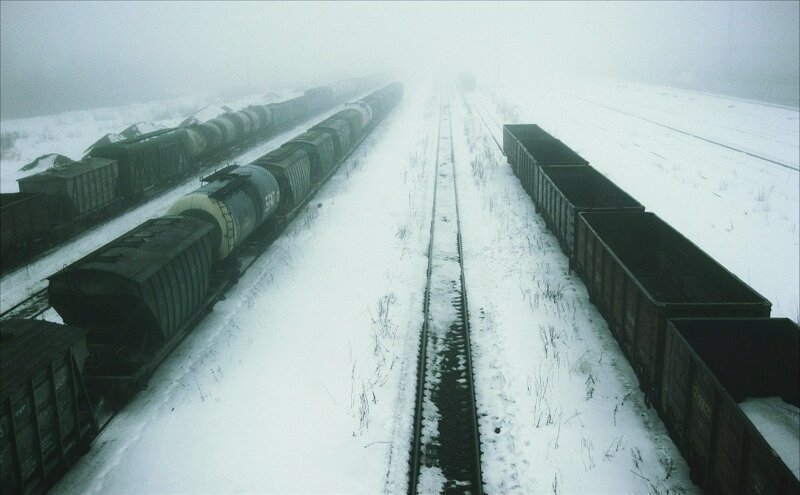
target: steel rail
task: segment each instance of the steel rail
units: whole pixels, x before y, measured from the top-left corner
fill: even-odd
[[[440,103],[433,200],[425,293],[423,301],[423,323],[420,335],[420,351],[418,357],[417,382],[412,441],[409,463],[410,470],[408,494],[416,495],[423,467],[439,469],[447,480],[444,491],[477,494],[483,493],[480,450],[480,439],[474,391],[467,294],[463,262],[463,251],[458,202],[458,194],[452,138],[452,124],[447,103]],[[438,437],[425,442],[423,421],[427,402],[432,403],[436,409]],[[449,314],[437,321],[431,313],[431,300],[437,296],[436,305],[452,305],[456,310],[456,317]],[[452,221],[455,216],[455,257],[450,249],[447,226]],[[449,272],[445,265],[458,262],[458,282],[449,278]],[[450,185],[440,182],[439,177],[447,177],[449,170],[452,177],[452,191],[445,191]],[[442,227],[445,245],[436,246],[443,241],[436,238],[438,224]],[[437,376],[436,383],[428,382],[427,376]],[[442,132],[446,125],[447,132]]]

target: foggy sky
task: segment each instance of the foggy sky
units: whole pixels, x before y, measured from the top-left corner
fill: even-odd
[[[672,77],[699,80],[696,74],[705,73],[732,78],[771,78],[797,84],[800,11],[799,2],[723,2],[519,3],[307,2],[268,3],[246,2],[21,2],[1,1],[0,6],[0,115],[3,119],[102,106],[110,106],[201,91],[305,87],[381,70],[393,70],[426,75],[436,71],[472,71],[480,78],[497,82],[507,77],[566,70],[668,80]]]

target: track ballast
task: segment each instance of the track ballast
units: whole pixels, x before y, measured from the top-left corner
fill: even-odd
[[[460,226],[449,105],[444,102],[440,108],[434,200],[428,256],[427,284],[424,302],[424,316],[418,366],[416,407],[410,461],[409,493],[436,491],[478,494],[483,493],[481,472],[480,445],[474,393],[466,291],[464,276]]]

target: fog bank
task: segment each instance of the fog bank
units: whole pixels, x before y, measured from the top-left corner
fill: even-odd
[[[437,71],[471,70],[484,80],[499,81],[507,77],[528,77],[567,71],[578,74],[602,74],[634,78],[797,104],[800,2],[563,2],[547,3],[285,2],[0,2],[0,7],[0,117],[4,119],[149,100],[200,91],[244,92],[289,87],[304,87],[379,70],[392,70],[424,75]]]

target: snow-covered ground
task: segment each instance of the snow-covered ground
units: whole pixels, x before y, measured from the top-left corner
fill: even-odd
[[[54,493],[230,493],[396,493],[406,491],[419,331],[421,327],[439,100],[430,83],[407,83],[403,101],[208,317],[157,371],[150,384],[111,423],[88,452],[54,489]],[[485,89],[470,100],[452,100],[453,136],[482,444],[484,480],[490,493],[695,493],[685,465],[653,410],[645,407],[634,374],[580,282],[567,268],[567,261],[474,112],[477,103],[490,119],[540,123],[776,304],[773,313],[798,318],[798,172],[606,108],[611,107],[677,128],[684,121],[660,119],[678,104],[657,104],[664,88],[634,85],[532,86],[521,80],[512,85]],[[796,143],[797,111],[670,89],[692,114],[692,133],[722,142],[720,119],[742,131],[728,141],[755,154],[791,164],[791,154],[765,145],[771,139]],[[2,280],[3,293],[43,275],[60,262],[16,282]],[[133,217],[121,220],[120,234],[141,221]],[[150,217],[167,208],[168,200],[157,200]],[[768,135],[748,142],[742,136],[752,131]],[[104,230],[92,244],[116,235]]]
[[[772,316],[787,316],[797,322],[800,316],[800,172],[800,112],[796,109],[677,89],[604,79],[548,81],[540,77],[486,89],[485,98],[507,122],[536,123],[589,160],[591,164],[772,302]],[[736,148],[794,168],[788,168],[730,148]]]

